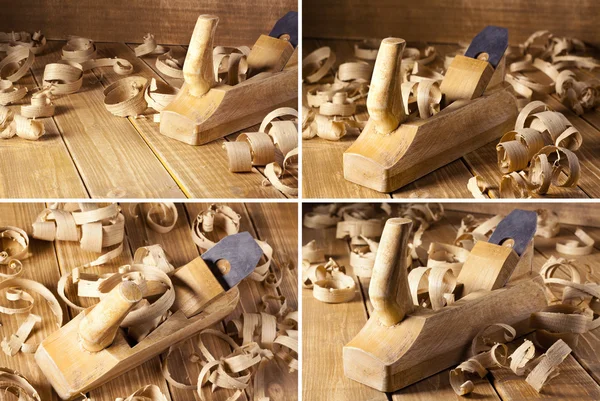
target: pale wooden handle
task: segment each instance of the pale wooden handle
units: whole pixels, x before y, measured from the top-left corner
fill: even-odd
[[[412,220],[401,218],[393,218],[387,220],[384,228],[374,264],[369,291],[370,300],[374,308],[374,313],[383,325],[390,326],[397,324],[412,310],[413,306],[409,290],[407,269],[405,265],[408,241],[412,226]]]
[[[195,96],[201,96],[207,93],[215,84],[215,78],[213,68],[213,41],[218,21],[218,17],[210,15],[200,15],[195,26],[190,42],[183,68],[184,79],[189,88],[190,93]]]
[[[406,118],[406,116],[402,102],[401,85],[402,81],[401,70],[401,63],[403,51],[406,44],[403,39],[395,38],[386,38],[381,43],[375,64],[367,101],[367,106],[370,117],[374,122],[376,130],[380,133],[386,135],[395,130]]]
[[[91,352],[98,352],[112,344],[120,324],[127,315],[130,310],[142,299],[142,292],[138,285],[131,281],[124,281],[114,288],[90,311],[86,313],[79,326],[79,333],[82,344],[85,349]]]

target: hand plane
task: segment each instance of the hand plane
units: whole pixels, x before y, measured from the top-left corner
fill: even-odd
[[[379,390],[387,392],[398,390],[462,362],[466,357],[473,339],[480,330],[493,323],[506,323],[516,328],[518,337],[529,332],[529,319],[531,314],[547,306],[542,277],[528,278],[504,287],[519,259],[533,237],[536,226],[535,213],[516,210],[501,223],[489,243],[474,247],[458,278],[458,283],[465,279],[465,294],[455,302],[435,311],[413,305],[409,289],[406,261],[407,244],[413,223],[410,219],[396,218],[387,220],[377,253],[369,290],[369,294],[374,310],[365,326],[343,349],[344,372],[347,377]]]
[[[344,177],[350,181],[383,192],[390,192],[410,183],[431,172],[498,138],[513,127],[518,113],[516,99],[505,87],[482,96],[494,74],[495,68],[502,58],[508,43],[508,36],[505,28],[487,27],[474,40],[464,56],[456,56],[448,69],[440,87],[443,96],[442,103],[448,108],[427,119],[408,118],[403,105],[401,89],[401,66],[402,54],[406,44],[402,38],[386,38],[381,43],[375,64],[367,101],[369,120],[364,130],[354,143],[346,150],[343,157]]]
[[[213,66],[213,41],[218,21],[217,16],[207,15],[200,15],[193,31],[183,68],[184,84],[176,97],[161,113],[160,132],[167,136],[192,145],[201,145],[256,124],[260,123],[266,114],[276,108],[287,106],[296,108],[298,94],[297,83],[298,78],[297,55],[295,49],[298,39],[298,12],[290,12],[276,23],[269,36],[261,35],[252,48],[247,58],[248,69],[247,80],[232,86],[216,82]]]
[[[172,276],[172,284],[175,296],[166,307],[173,313],[148,335],[136,344],[120,326],[127,317],[146,296],[144,288],[133,281],[121,280],[95,305],[83,311],[64,326],[46,338],[35,353],[35,360],[61,399],[69,400],[101,385],[163,352],[169,347],[185,340],[224,318],[234,310],[239,300],[239,292],[235,286],[254,270],[262,255],[262,251],[250,233],[244,232],[226,237],[201,256],[176,270]]]

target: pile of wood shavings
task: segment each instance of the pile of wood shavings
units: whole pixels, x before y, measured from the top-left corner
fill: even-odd
[[[365,125],[366,121],[357,121],[356,116],[360,111],[368,94],[369,85],[380,41],[369,40],[355,45],[355,58],[339,65],[337,71],[333,69],[336,59],[335,53],[328,47],[319,48],[303,59],[303,78],[305,85],[306,101],[303,107],[303,139],[310,139],[316,136],[329,140],[338,140],[347,135],[358,135]],[[406,114],[426,118],[440,111],[441,94],[439,84],[443,78],[442,74],[427,67],[437,57],[437,53],[431,45],[421,50],[414,48],[406,48],[403,54],[402,68],[403,83],[402,87],[403,99]]]
[[[547,194],[551,186],[564,187],[575,187],[579,181],[580,171],[579,159],[575,153],[581,146],[583,141],[581,134],[562,113],[554,111],[542,101],[533,101],[525,106],[518,115],[514,130],[505,133],[496,147],[499,169],[503,174],[499,186],[499,192],[478,175],[469,180],[468,187],[475,198],[525,198]]]
[[[571,69],[587,69],[591,70],[600,66],[600,61],[585,55],[586,47],[583,42],[575,38],[558,37],[547,31],[536,31],[526,41],[517,48],[509,48],[507,52],[508,72],[506,76],[506,81],[511,84],[517,93],[523,97],[525,101],[530,101],[534,92],[546,94],[557,93],[564,104],[579,115],[600,105],[600,81],[575,72]],[[531,71],[541,71],[550,79],[550,84],[541,83],[523,74]]]

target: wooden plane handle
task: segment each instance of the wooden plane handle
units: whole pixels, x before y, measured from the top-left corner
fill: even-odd
[[[114,340],[120,324],[127,315],[130,310],[142,299],[142,291],[137,284],[131,281],[124,281],[110,291],[94,308],[87,312],[81,321],[78,329],[81,342],[84,348],[91,352],[98,352],[108,347]]]
[[[382,235],[380,244],[377,252],[369,290],[370,299],[374,308],[374,315],[378,317],[380,322],[386,326],[392,326],[402,321],[405,315],[412,311],[413,305],[409,290],[406,260],[408,239],[412,228],[412,220],[403,218],[393,218],[387,220]]]
[[[190,42],[183,68],[184,79],[189,88],[189,92],[194,96],[199,97],[207,93],[216,83],[213,68],[213,42],[218,21],[218,17],[211,15],[200,15],[197,20]]]
[[[405,40],[391,37],[383,40],[381,43],[375,64],[367,101],[367,107],[370,117],[374,124],[377,131],[385,136],[395,130],[400,124],[406,120],[406,115],[402,101],[401,86],[402,81],[401,70],[401,65],[402,55],[406,44]]]

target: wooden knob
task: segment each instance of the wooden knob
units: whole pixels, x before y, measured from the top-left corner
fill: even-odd
[[[386,38],[381,43],[375,64],[367,101],[367,106],[370,117],[370,119],[374,121],[376,130],[381,134],[387,135],[396,129],[406,118],[402,101],[401,86],[402,81],[401,66],[402,55],[406,44],[403,39],[395,38]]]
[[[120,324],[127,315],[130,310],[142,299],[142,292],[139,286],[131,281],[124,281],[114,288],[92,309],[84,316],[79,325],[79,333],[82,344],[85,349],[91,352],[98,352],[112,344]]]
[[[392,326],[400,322],[404,316],[412,311],[413,307],[409,289],[407,268],[405,264],[408,240],[412,229],[412,220],[403,218],[393,218],[387,220],[385,225],[377,252],[369,290],[370,299],[374,308],[374,314],[384,326]]]
[[[190,42],[183,69],[185,83],[189,86],[189,92],[193,95],[199,97],[207,93],[216,83],[213,68],[213,42],[217,24],[218,24],[218,17],[210,15],[200,15],[195,26]]]

